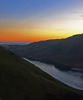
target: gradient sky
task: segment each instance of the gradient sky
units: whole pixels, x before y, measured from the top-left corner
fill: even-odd
[[[65,38],[71,36],[75,34],[79,34],[83,33],[83,0],[0,0],[0,41],[37,41],[50,39],[54,39]]]

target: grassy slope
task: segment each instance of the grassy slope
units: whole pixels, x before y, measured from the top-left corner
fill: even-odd
[[[12,53],[2,47],[0,47],[0,98],[3,100],[56,100],[68,100],[72,99],[77,100],[83,100],[83,91],[79,91],[69,87],[58,81],[53,78],[49,75],[42,71],[38,68],[26,61],[18,57]]]

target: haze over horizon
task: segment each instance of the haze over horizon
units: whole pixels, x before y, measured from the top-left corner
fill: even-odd
[[[38,41],[52,39],[59,39],[68,37],[77,34],[79,34],[83,33],[83,0],[2,0],[0,2],[0,41]]]

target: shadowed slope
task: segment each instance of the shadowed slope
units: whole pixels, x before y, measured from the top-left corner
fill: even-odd
[[[0,96],[1,100],[56,100],[71,100],[69,99],[78,100],[83,100],[83,92],[81,91],[79,91],[67,86],[53,78],[49,75],[42,71],[38,68],[32,64],[18,57],[9,51],[4,48],[0,46]]]

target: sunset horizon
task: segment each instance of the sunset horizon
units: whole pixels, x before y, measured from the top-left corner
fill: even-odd
[[[83,1],[81,0],[68,0],[70,1],[62,0],[34,0],[27,0],[29,1],[23,0],[13,0],[15,1],[7,0],[3,0],[5,1],[0,1],[0,41],[21,42],[32,42],[45,40],[54,39],[60,39],[69,37],[77,34],[81,34],[83,31],[83,13],[82,9]]]
[[[79,35],[83,34],[83,33],[79,34],[74,34],[70,36],[66,37],[63,37],[59,38],[61,37],[55,38],[49,38],[47,39],[48,38],[44,39],[30,40],[28,39],[26,40],[27,39],[21,40],[23,39],[19,40],[15,40],[11,39],[9,40],[4,39],[6,40],[1,40],[0,42],[26,42],[24,43],[29,42],[37,42],[42,41],[53,40],[62,39],[66,39],[73,36],[78,35]]]

